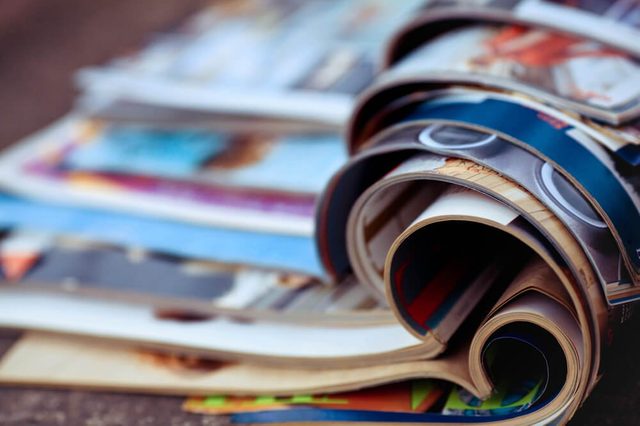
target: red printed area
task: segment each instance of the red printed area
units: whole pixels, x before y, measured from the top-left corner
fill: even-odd
[[[447,299],[455,289],[467,271],[464,260],[453,258],[443,265],[441,269],[428,281],[424,285],[418,296],[410,303],[407,302],[403,287],[406,271],[407,269],[415,259],[409,259],[399,267],[394,275],[394,284],[401,303],[400,304],[414,321],[428,329],[426,323],[438,309]]]

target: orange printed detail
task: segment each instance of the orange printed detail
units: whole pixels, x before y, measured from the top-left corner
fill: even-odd
[[[558,33],[547,32],[520,26],[509,26],[500,31],[493,37],[486,42],[487,53],[476,58],[474,62],[478,64],[488,65],[500,60],[509,60],[527,67],[549,68],[555,65],[566,63],[569,59],[579,57],[624,57],[625,55],[618,51],[601,45],[594,45],[587,49],[583,48],[585,41],[580,38]]]
[[[39,260],[40,256],[38,253],[29,254],[28,252],[24,254],[9,254],[0,256],[0,260],[5,278],[10,282],[16,282],[21,280],[24,276],[35,264]]]
[[[552,117],[543,113],[538,113],[537,116],[540,119],[546,122],[556,129],[560,130],[561,129],[568,127],[568,124],[554,117]]]

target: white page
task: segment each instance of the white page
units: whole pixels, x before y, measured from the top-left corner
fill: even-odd
[[[215,318],[203,321],[183,322],[156,319],[151,309],[147,307],[100,301],[63,295],[44,295],[3,288],[0,292],[0,327],[33,329],[140,342],[151,344],[173,345],[196,350],[229,353],[244,356],[258,355],[268,357],[297,358],[316,360],[380,355],[417,346],[421,343],[398,324],[367,327],[317,327],[288,325],[262,322],[258,323],[238,322],[224,318]]]

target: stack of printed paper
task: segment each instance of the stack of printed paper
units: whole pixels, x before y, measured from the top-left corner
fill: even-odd
[[[103,67],[80,71],[78,80],[84,92],[74,113],[5,153],[0,160],[0,223],[5,231],[0,242],[0,265],[6,281],[0,287],[0,326],[30,330],[0,362],[1,382],[191,395],[183,409],[208,414],[231,414],[233,423],[358,424],[440,423],[566,424],[596,385],[609,347],[640,297],[640,6],[636,2],[536,0],[325,1],[219,1],[171,33],[156,37],[147,47]]]

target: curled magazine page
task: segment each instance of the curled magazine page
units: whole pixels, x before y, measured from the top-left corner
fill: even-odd
[[[639,8],[637,2],[624,0],[587,0],[581,1],[559,0],[515,0],[511,1],[491,0],[433,0],[426,3],[418,16],[408,23],[391,38],[390,43],[393,54],[387,57],[387,62],[393,61],[407,53],[409,46],[415,47],[423,41],[418,34],[427,32],[430,36],[438,35],[455,27],[472,23],[509,24],[523,25],[540,28],[544,30],[558,31],[596,41],[636,56],[640,55],[640,49],[634,41],[640,34],[637,16]]]
[[[565,109],[575,110],[587,116],[617,124],[636,118],[640,112],[639,76],[637,61],[624,52],[592,42],[588,39],[522,26],[470,24],[453,30],[428,41],[393,65],[390,72],[393,78],[411,79],[417,76],[443,81],[466,80],[471,84],[493,86],[529,94]]]
[[[453,145],[447,141],[440,143],[425,136],[422,140],[429,151],[460,155],[466,155],[467,146],[476,148],[480,145],[486,145],[489,151],[501,144],[493,144],[493,140],[502,138],[529,151],[554,167],[556,171],[562,173],[602,217],[612,233],[633,282],[638,282],[637,272],[640,261],[634,241],[637,229],[628,219],[639,214],[638,190],[635,173],[624,173],[627,166],[592,139],[593,132],[567,115],[531,101],[482,91],[453,90],[435,91],[430,94],[428,81],[424,83],[423,98],[414,94],[410,97],[402,93],[416,83],[401,82],[394,84],[387,82],[381,85],[378,91],[372,90],[364,100],[352,123],[353,130],[374,111],[369,108],[388,97],[397,100],[394,111],[384,111],[368,121],[374,123],[365,131],[354,131],[352,135],[351,150],[360,149],[364,138],[378,127],[379,139],[394,130],[414,124],[424,126],[432,123],[451,124],[478,130],[482,133],[497,135],[473,144]],[[510,121],[501,120],[502,116],[511,116]],[[593,179],[593,173],[597,173],[598,179]]]

